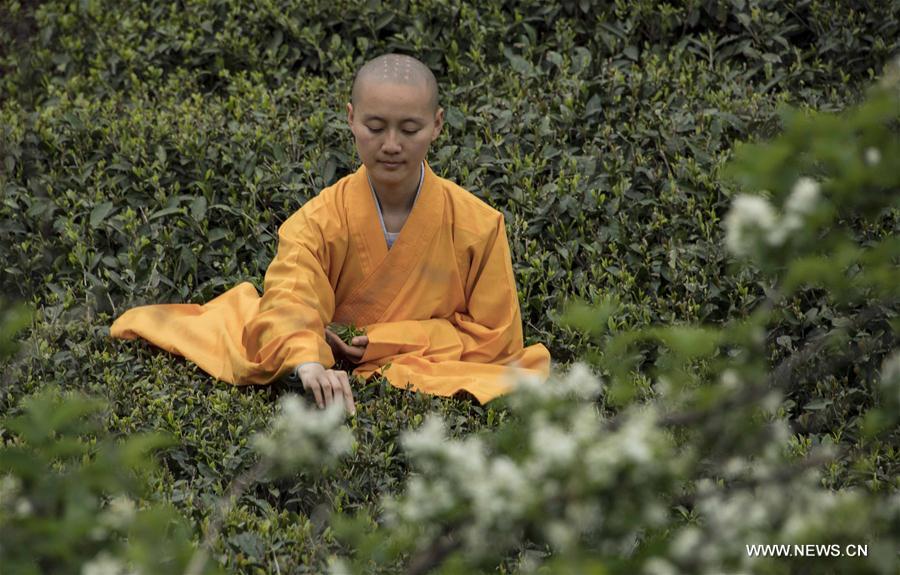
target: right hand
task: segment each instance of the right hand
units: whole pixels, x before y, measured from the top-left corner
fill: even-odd
[[[340,402],[351,415],[356,413],[355,406],[347,372],[338,370],[325,369],[323,365],[318,363],[309,363],[301,367],[298,374],[304,389],[313,393],[318,407],[323,408],[335,402]]]
[[[343,342],[338,335],[326,328],[325,331],[325,338],[332,350],[334,358],[337,360],[345,359],[354,364],[359,364],[364,356],[368,342],[368,336],[364,335],[354,337],[351,341],[349,345]]]

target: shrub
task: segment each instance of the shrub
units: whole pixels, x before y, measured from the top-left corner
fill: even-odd
[[[231,483],[258,463],[248,439],[264,429],[284,386],[239,390],[214,385],[193,367],[143,346],[108,341],[107,325],[124,308],[146,302],[205,301],[244,279],[258,284],[274,252],[276,227],[309,197],[357,165],[342,112],[353,70],[366,59],[389,49],[417,53],[437,72],[448,125],[429,156],[432,166],[505,213],[528,342],[544,341],[562,368],[583,357],[605,382],[596,426],[625,424],[636,401],[659,406],[656,422],[679,413],[658,453],[684,455],[685,468],[655,470],[656,496],[703,530],[715,532],[715,509],[752,510],[743,462],[760,460],[774,470],[792,469],[787,486],[762,502],[770,509],[794,490],[808,489],[810,498],[784,502],[784,512],[828,498],[801,469],[819,462],[821,444],[839,446],[818,481],[831,489],[859,489],[858,501],[840,491],[828,505],[854,504],[890,534],[888,494],[896,491],[898,472],[890,354],[896,346],[896,301],[891,299],[897,211],[891,162],[896,156],[896,119],[868,105],[847,116],[809,115],[855,105],[898,48],[898,15],[892,4],[821,0],[793,4],[764,0],[670,3],[417,0],[394,5],[276,0],[252,4],[222,0],[178,3],[51,0],[39,3],[4,0],[0,10],[0,290],[34,305],[35,315],[18,356],[5,360],[0,412],[24,415],[25,398],[51,387],[98,396],[106,401],[96,438],[165,431],[175,443],[159,451],[143,506],[171,505],[195,525],[191,539],[203,540]],[[297,476],[249,483],[222,518],[219,533],[205,549],[229,572],[320,571],[333,554],[363,559],[367,543],[383,539],[382,500],[403,501],[402,489],[423,460],[402,450],[403,431],[420,426],[430,410],[442,413],[451,443],[503,424],[504,432],[479,436],[485,470],[501,470],[489,456],[501,455],[519,465],[530,444],[520,441],[527,412],[418,397],[374,383],[358,390],[359,414],[351,423],[358,447],[328,476]],[[503,536],[505,556],[471,555],[504,570],[545,560],[557,570],[621,565],[602,550],[622,528],[579,555],[543,557],[552,532],[541,528]],[[742,549],[723,544],[720,558],[666,556],[677,539],[688,549],[696,533],[670,515],[622,565],[698,572],[720,561],[737,566]],[[783,396],[774,411],[736,403],[773,369]],[[336,538],[328,513],[362,513],[356,557]],[[822,201],[812,213],[786,205],[800,176],[816,180]],[[789,453],[762,454],[768,427],[762,421],[785,419],[790,425]],[[728,216],[738,192],[758,194],[769,223]],[[740,483],[737,489],[669,489],[683,474]],[[417,552],[398,530],[392,555],[372,558],[388,572]],[[757,238],[738,265],[725,248],[724,219],[751,224],[729,228],[734,245]],[[592,304],[574,325],[562,321],[562,309],[580,299]],[[552,501],[535,501],[518,519],[563,510]],[[765,148],[735,147],[737,141],[762,141],[783,132],[789,136]],[[116,491],[94,490],[93,517]],[[750,569],[789,572],[795,563],[771,562]],[[472,568],[457,552],[442,569]],[[75,554],[64,559],[71,568],[98,555]],[[739,466],[717,466],[726,453],[740,454]],[[116,534],[100,546],[119,558]],[[602,484],[579,493],[615,497]],[[561,416],[548,424],[569,432],[572,423]],[[460,518],[480,520],[471,508],[461,507]],[[774,530],[774,511],[758,533]],[[4,446],[23,441],[5,430]],[[581,414],[584,401],[562,401]],[[746,417],[749,429],[727,426]],[[88,448],[84,465],[101,455]],[[848,519],[846,537],[859,526]]]

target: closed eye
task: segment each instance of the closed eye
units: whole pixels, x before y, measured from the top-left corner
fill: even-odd
[[[414,135],[418,133],[421,129],[403,129],[400,131],[406,135]],[[367,125],[368,130],[373,133],[380,133],[384,131],[384,127],[368,127]]]

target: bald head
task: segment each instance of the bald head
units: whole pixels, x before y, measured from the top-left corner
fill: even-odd
[[[431,70],[419,60],[411,56],[400,54],[385,54],[369,61],[358,70],[353,82],[351,96],[351,103],[355,106],[366,87],[372,83],[388,83],[413,86],[426,88],[430,94],[431,108],[436,111],[438,106],[438,88],[436,80]]]

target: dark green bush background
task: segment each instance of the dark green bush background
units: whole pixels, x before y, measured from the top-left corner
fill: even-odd
[[[425,0],[399,3],[335,0],[77,1],[0,3],[0,286],[8,296],[33,302],[39,312],[29,340],[3,377],[2,410],[12,409],[20,397],[51,382],[102,394],[113,401],[108,426],[119,433],[156,428],[174,433],[183,446],[167,453],[159,491],[197,519],[206,516],[212,499],[248,461],[247,435],[264,424],[278,389],[237,390],[215,384],[195,368],[138,344],[108,341],[108,324],[121,311],[143,302],[204,302],[243,280],[260,285],[281,222],[318,191],[357,166],[345,113],[352,73],[364,60],[388,51],[415,53],[436,71],[447,122],[429,157],[437,172],[457,182],[505,213],[528,340],[545,342],[559,362],[571,362],[595,344],[557,322],[558,312],[571,300],[617,295],[624,307],[611,321],[613,330],[659,323],[717,322],[749,314],[766,289],[759,273],[732,268],[723,247],[720,221],[733,191],[718,177],[734,143],[777,133],[780,105],[835,111],[853,103],[898,50],[900,1],[786,1],[587,2]],[[362,392],[372,418],[362,440],[366,446],[335,482],[261,488],[235,514],[223,550],[230,565],[261,565],[277,554],[282,564],[315,565],[333,545],[316,520],[315,503],[366,505],[405,474],[404,463],[392,449],[395,436],[431,407],[457,411],[459,432],[497,422],[498,412],[380,390]],[[854,415],[872,400],[866,386],[887,344],[879,333],[869,334],[858,364],[843,376],[802,382],[788,404],[812,443],[834,431],[854,445]],[[784,308],[772,359],[788,352],[815,326],[844,314],[823,293],[807,292]],[[834,483],[896,484],[897,461],[876,451],[865,452],[862,464],[834,470]],[[897,233],[896,212],[880,228],[859,233]],[[803,409],[819,397],[831,398],[827,408]]]

